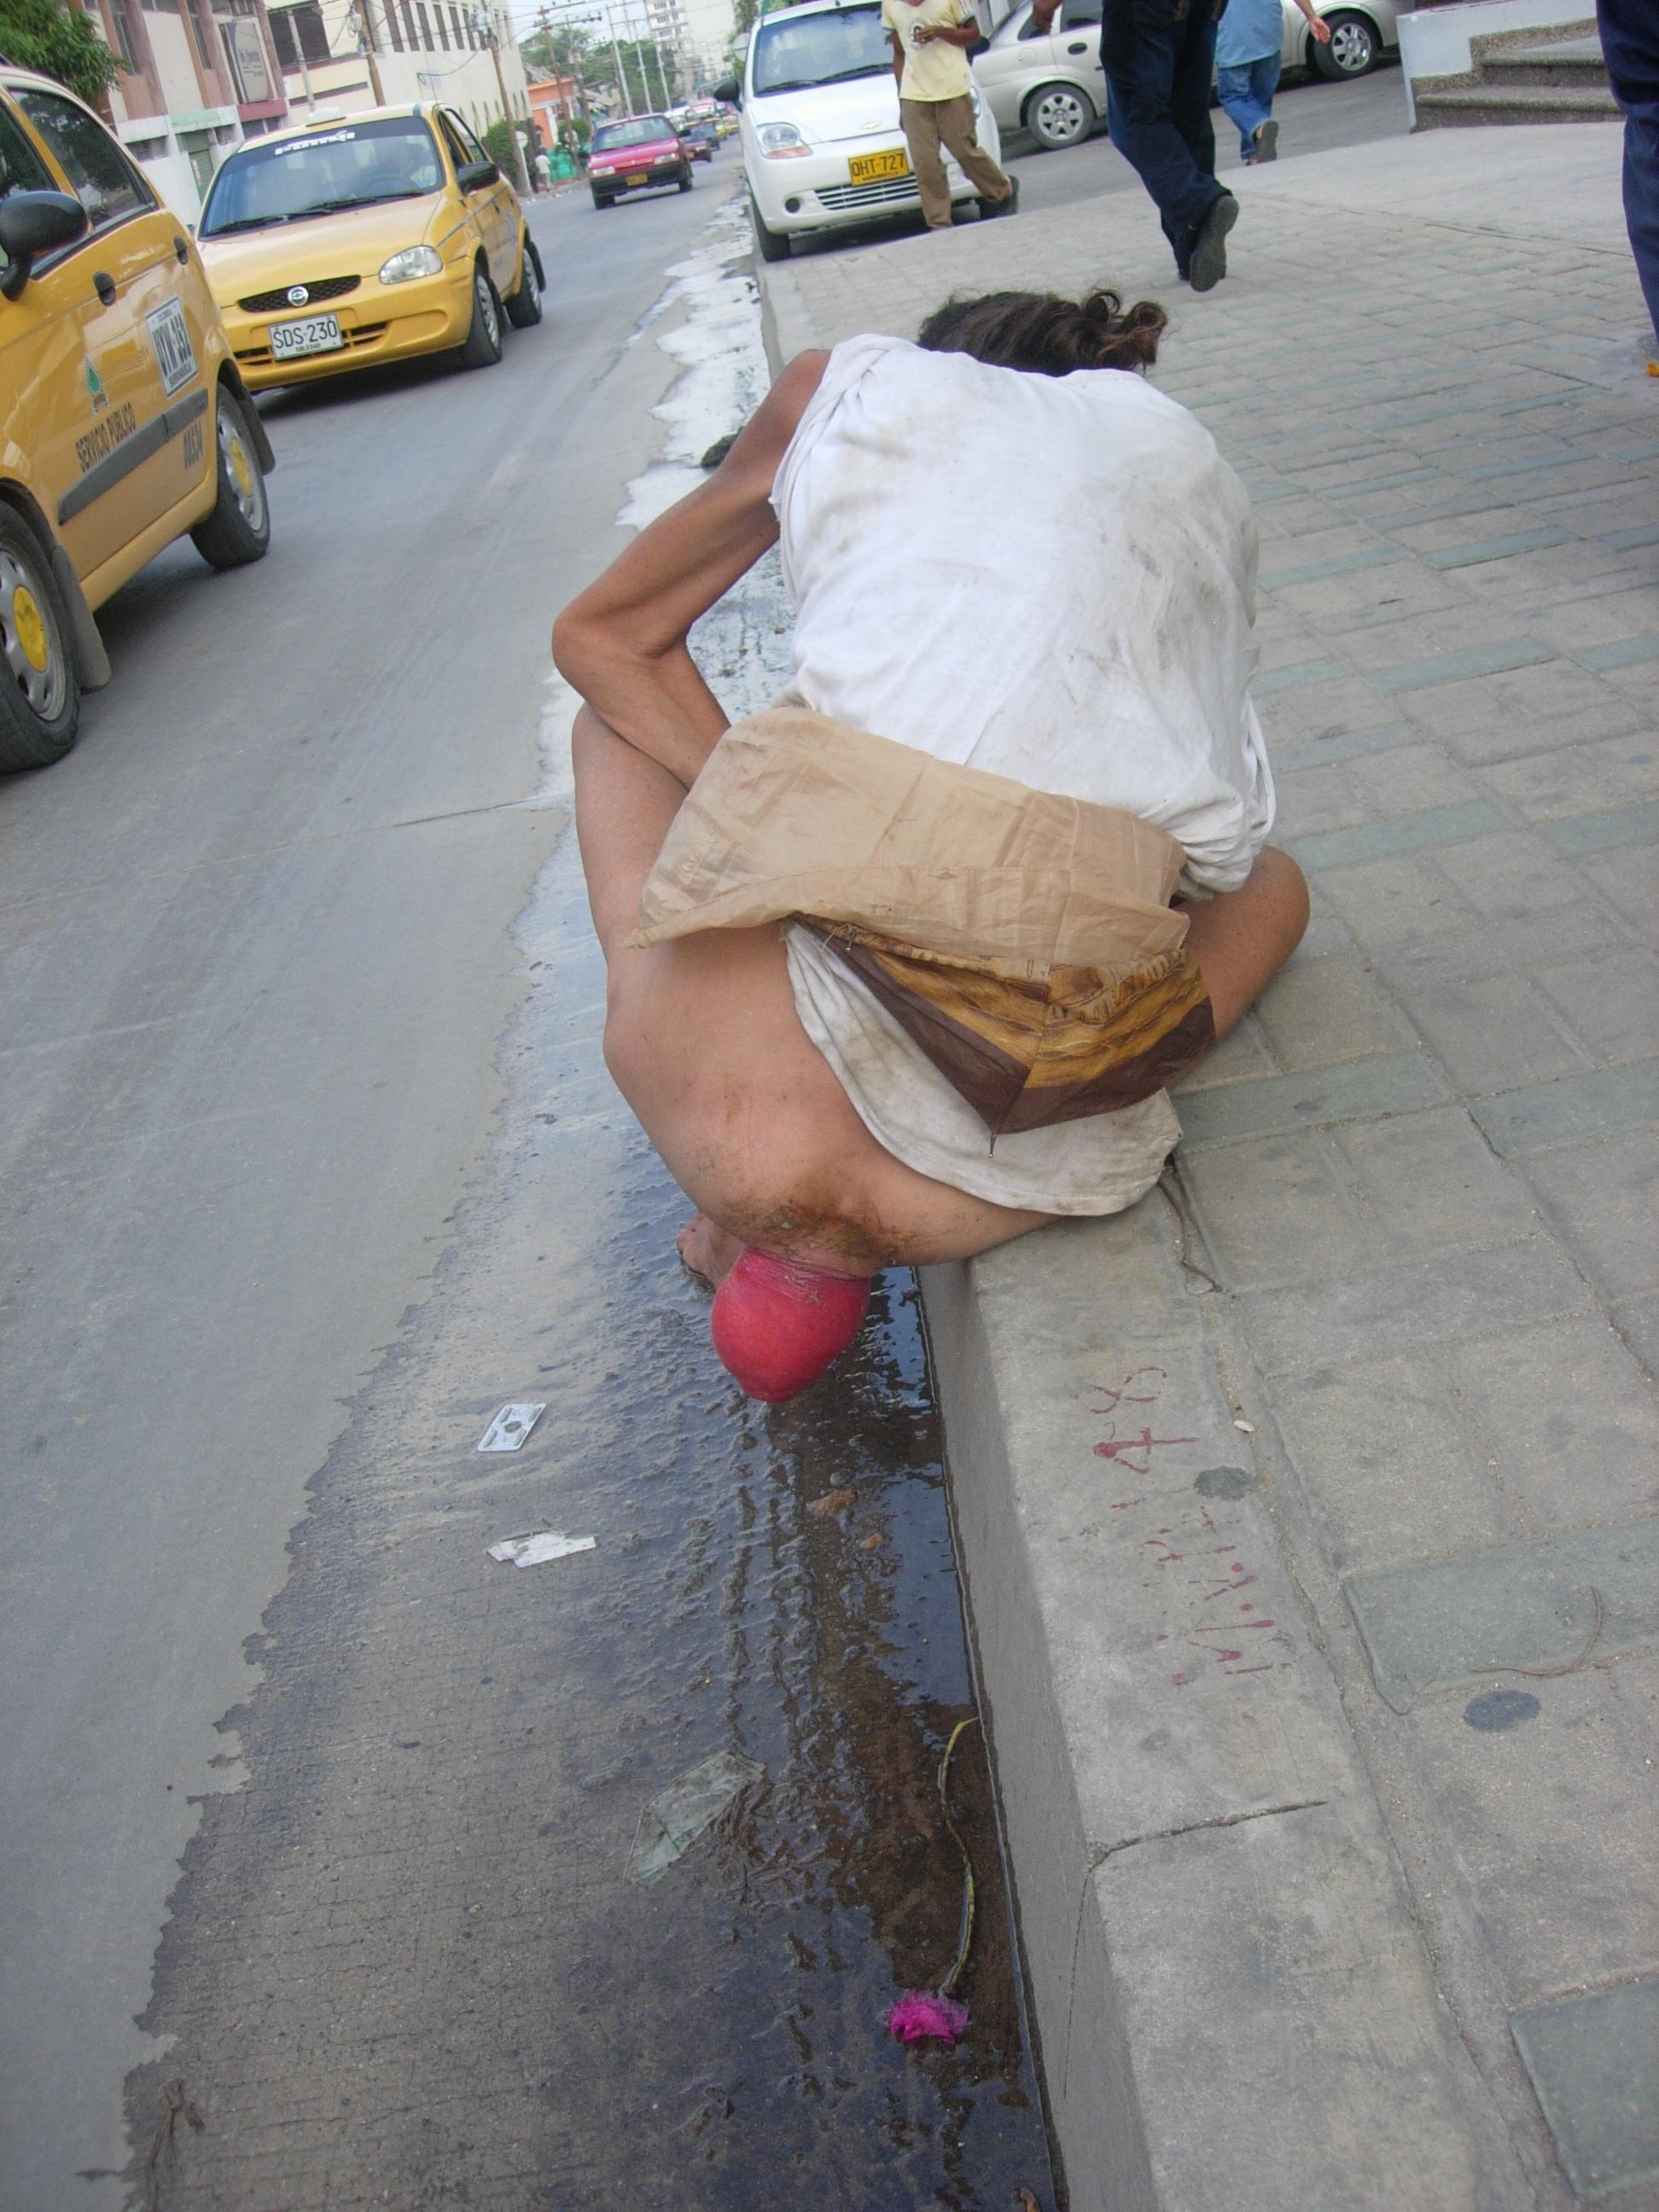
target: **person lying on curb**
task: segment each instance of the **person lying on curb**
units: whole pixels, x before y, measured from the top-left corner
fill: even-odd
[[[1166,315],[1100,289],[1080,301],[1017,292],[953,301],[927,318],[915,342],[866,335],[793,361],[710,479],[643,532],[555,623],[555,660],[584,701],[573,727],[576,821],[593,921],[608,966],[606,1065],[696,1212],[678,1239],[685,1263],[715,1285],[715,1347],[749,1395],[781,1401],[814,1379],[856,1334],[875,1271],[969,1257],[1060,1217],[1113,1213],[1146,1194],[1180,1135],[1166,1089],[1226,1034],[1298,944],[1309,909],[1301,872],[1266,842],[1275,805],[1261,732],[1249,700],[1256,539],[1244,490],[1196,419],[1146,381]],[[687,647],[691,625],[775,543],[794,611],[791,684],[777,706],[731,726]]]

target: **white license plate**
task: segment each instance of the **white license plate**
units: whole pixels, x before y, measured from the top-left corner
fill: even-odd
[[[196,376],[197,365],[192,342],[181,303],[175,297],[145,316],[165,393],[171,396]]]
[[[339,349],[344,343],[337,318],[331,314],[275,324],[269,327],[270,352],[274,362]]]

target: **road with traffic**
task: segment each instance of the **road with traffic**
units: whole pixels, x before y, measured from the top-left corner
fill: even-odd
[[[0,1649],[5,1699],[0,2055],[3,2212],[112,2211],[151,2185],[166,2212],[467,2203],[508,2206],[994,2203],[1049,2187],[981,1755],[965,1740],[951,1789],[981,1881],[970,2045],[917,2063],[880,2031],[895,1990],[938,1979],[956,1942],[960,1878],[934,1780],[941,1743],[972,1705],[934,1423],[912,1296],[899,1281],[830,1403],[758,1418],[713,1364],[701,1298],[671,1256],[680,1202],[611,1091],[597,1053],[603,986],[583,913],[546,633],[552,613],[624,540],[615,518],[655,453],[677,364],[656,341],[688,312],[670,283],[739,178],[727,149],[697,186],[599,211],[580,190],[534,205],[548,319],[472,375],[435,361],[268,398],[274,540],[264,562],[216,575],[184,543],[155,560],[100,613],[115,673],[62,764],[0,784],[0,1423],[9,1480]],[[736,1750],[757,1777],[693,1851],[647,1887],[625,1872],[647,1808],[688,1768]],[[1029,202],[1138,185],[1103,142],[1021,162]],[[1397,79],[1293,94],[1326,131],[1389,129]],[[523,1571],[489,1559],[489,1543],[545,1527],[599,1538],[597,1549]],[[521,1453],[481,1458],[476,1443],[500,1404],[549,1404]]]

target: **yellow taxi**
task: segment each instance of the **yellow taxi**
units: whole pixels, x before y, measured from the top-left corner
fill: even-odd
[[[270,541],[264,474],[273,463],[268,439],[234,362],[195,247],[125,152],[94,114],[54,81],[0,63],[0,770],[40,768],[62,757],[76,735],[81,692],[107,681],[110,671],[94,612],[150,557],[186,531],[210,564],[226,568],[259,558]]]
[[[516,194],[464,121],[451,109],[422,104],[313,117],[305,126],[246,143],[217,170],[197,229],[205,265],[241,374],[254,391],[454,348],[464,367],[485,368],[501,358],[503,319],[526,328],[543,319],[543,272]]]

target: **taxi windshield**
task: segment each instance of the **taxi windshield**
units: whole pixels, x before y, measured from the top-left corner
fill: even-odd
[[[892,69],[891,49],[877,7],[847,7],[792,19],[787,12],[761,24],[751,65],[750,89],[756,95],[794,90],[889,72]]]
[[[636,117],[597,127],[592,133],[592,151],[604,151],[621,147],[653,143],[673,137],[676,134],[665,118],[659,115]]]
[[[375,204],[426,195],[439,189],[443,175],[438,150],[428,125],[419,117],[392,117],[344,125],[297,139],[246,145],[228,159],[216,174],[201,218],[198,235],[207,239]]]

